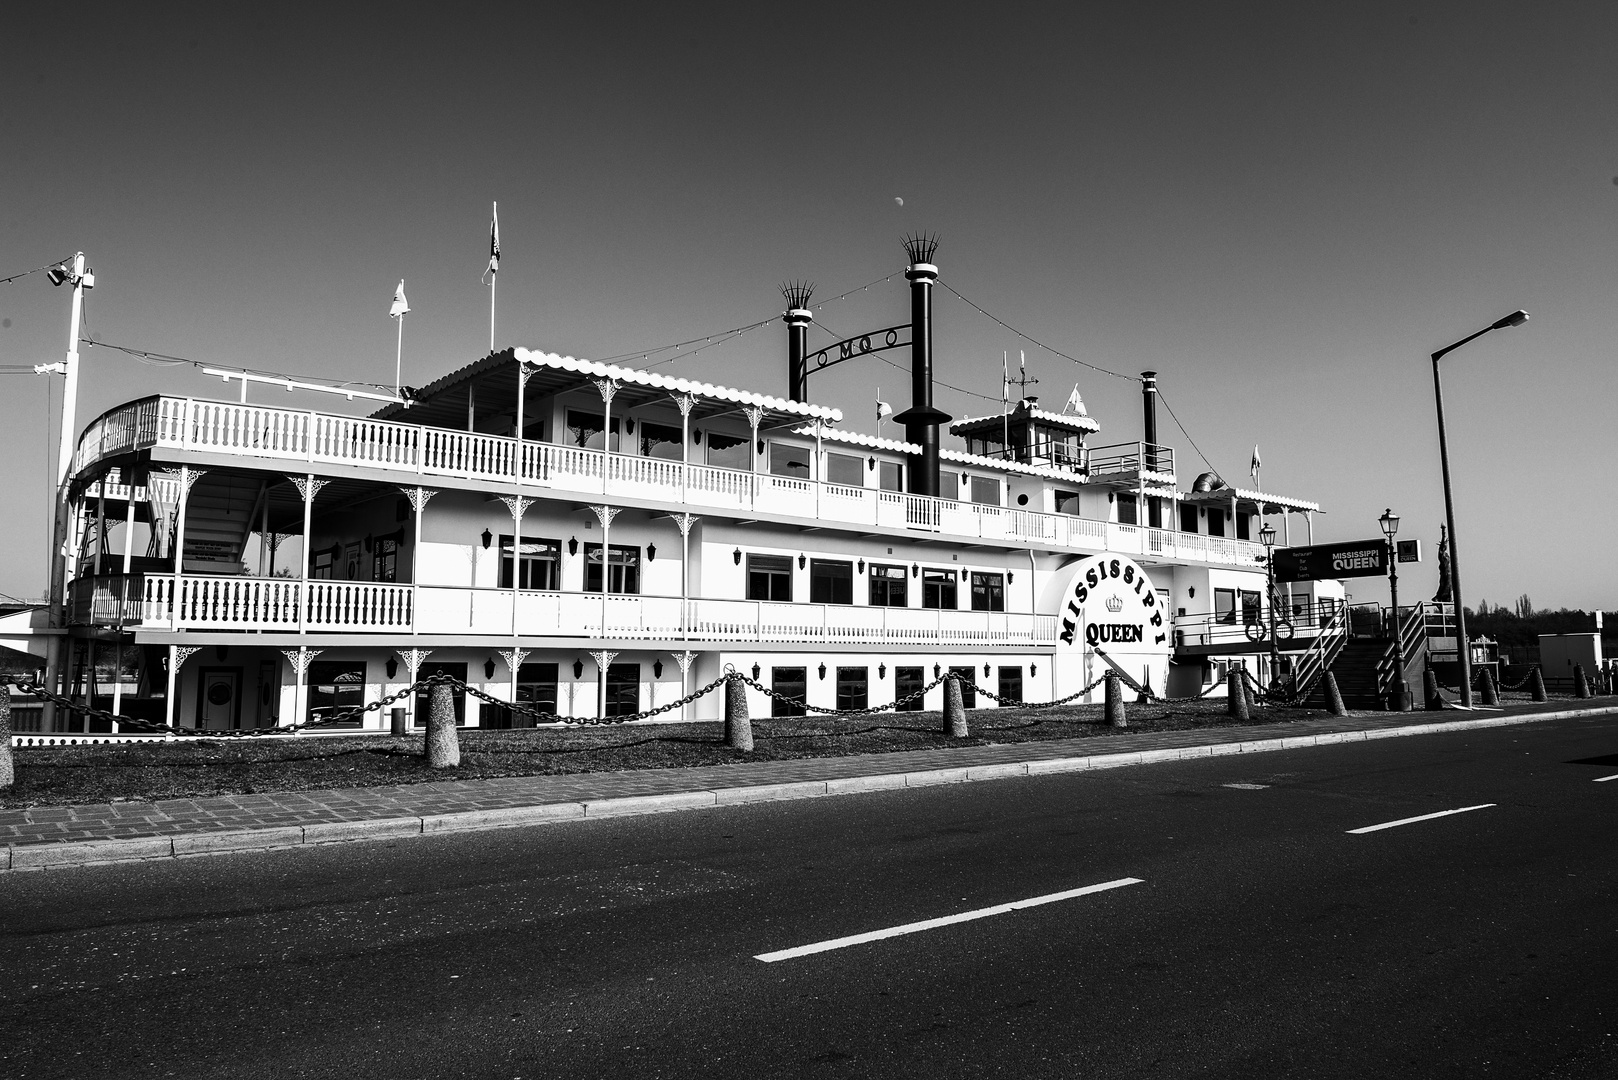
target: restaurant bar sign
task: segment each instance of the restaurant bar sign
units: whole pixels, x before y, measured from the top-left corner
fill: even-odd
[[[1276,581],[1287,582],[1387,575],[1388,570],[1388,545],[1384,539],[1370,540],[1304,547],[1282,548],[1274,550],[1274,573]]]

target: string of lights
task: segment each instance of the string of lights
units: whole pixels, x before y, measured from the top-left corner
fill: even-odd
[[[36,273],[47,271],[55,267],[59,266],[75,257],[70,255],[65,259],[59,259],[47,264],[0,279],[0,284],[9,283]]]
[[[214,363],[150,351],[85,337],[80,342],[92,347],[101,347],[124,353],[147,365],[163,367],[190,366],[200,370],[220,367]],[[324,384],[337,389],[357,387],[389,392],[393,390],[392,385],[355,380],[336,383],[316,377],[252,368],[233,368],[229,370],[279,380],[293,380]]]
[[[1217,469],[1200,449],[1176,414],[1159,387],[1157,393],[1160,400],[1169,414],[1199,457],[1208,468],[1218,474]]]
[[[1000,398],[975,392],[944,381],[935,377],[934,383],[955,391],[969,396],[996,403],[1001,402]],[[880,361],[902,372],[908,373],[908,368],[881,354],[872,354]],[[837,340],[845,340],[849,335],[836,331],[821,323],[816,323],[820,328]]]
[[[998,318],[956,290],[940,278],[936,283],[985,317],[1041,349],[1086,368],[1117,378],[1135,382],[1141,382],[1138,376],[1129,375],[1110,370],[1077,358],[1045,344]]]

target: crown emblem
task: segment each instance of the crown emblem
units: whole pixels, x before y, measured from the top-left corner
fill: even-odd
[[[1106,606],[1108,610],[1114,613],[1121,612],[1123,605],[1122,600],[1115,595],[1108,598],[1106,602]]]

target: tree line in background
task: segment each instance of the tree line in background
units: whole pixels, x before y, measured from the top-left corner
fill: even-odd
[[[1509,607],[1502,605],[1492,606],[1485,600],[1480,600],[1476,610],[1467,608],[1467,626],[1470,637],[1487,636],[1502,646],[1515,650],[1533,649],[1537,655],[1539,634],[1593,633],[1597,630],[1595,612],[1580,609],[1536,610],[1527,594],[1523,594]],[[1603,616],[1601,629],[1604,656],[1618,651],[1618,612],[1608,611]]]

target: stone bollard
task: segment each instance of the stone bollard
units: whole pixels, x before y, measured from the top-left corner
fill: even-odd
[[[726,677],[724,694],[725,704],[725,721],[724,736],[728,747],[749,753],[755,748],[747,702],[746,687],[739,673],[731,673]]]
[[[390,711],[391,736],[396,737],[402,737],[408,734],[407,710],[402,707],[393,707]]]
[[[428,766],[433,769],[456,767],[460,765],[460,755],[452,689],[448,684],[438,683],[431,686],[429,693],[429,705],[425,741],[425,750]]]
[[[944,731],[950,736],[956,738],[964,738],[968,736],[968,730],[959,678],[952,675],[945,678],[944,687]]]
[[[1490,668],[1484,666],[1481,670],[1481,703],[1486,706],[1498,706],[1500,702],[1498,690]]]
[[[1105,720],[1111,726],[1117,728],[1127,728],[1127,721],[1122,694],[1122,681],[1116,672],[1108,670],[1105,677]]]
[[[1533,702],[1545,702],[1549,700],[1545,687],[1540,667],[1536,666],[1531,673],[1531,697]]]
[[[1250,720],[1250,711],[1239,669],[1231,668],[1227,675],[1227,712],[1233,718],[1244,722]]]
[[[1585,675],[1582,664],[1575,664],[1573,671],[1573,689],[1575,698],[1584,699],[1589,698],[1591,694]]]
[[[10,686],[8,682],[0,681],[0,789],[13,787],[15,777],[12,744],[11,746],[12,728],[10,693]]]
[[[1445,702],[1440,692],[1436,675],[1430,668],[1425,671],[1424,678],[1425,710],[1430,711],[1442,710],[1445,706]]]
[[[1324,677],[1324,692],[1327,709],[1331,715],[1340,717],[1347,715],[1347,710],[1343,700],[1334,673],[1330,670],[1326,670]]]

